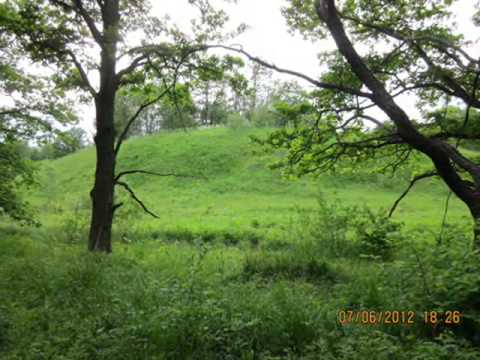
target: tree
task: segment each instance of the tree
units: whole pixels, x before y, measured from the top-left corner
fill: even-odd
[[[198,71],[198,75],[195,79],[193,87],[200,91],[197,97],[197,102],[199,106],[200,123],[204,125],[214,124],[219,124],[226,121],[226,117],[228,110],[227,92],[230,91],[239,96],[242,94],[242,90],[237,88],[237,84],[245,84],[246,80],[244,76],[239,73],[239,69],[244,67],[244,63],[239,57],[226,56],[222,59],[215,55],[208,58],[203,69]]]
[[[18,192],[23,188],[28,187],[35,183],[35,168],[29,160],[30,154],[28,142],[40,141],[46,136],[58,132],[61,126],[77,121],[71,109],[71,105],[61,88],[56,87],[50,76],[37,73],[33,74],[25,67],[21,67],[20,54],[8,50],[11,39],[9,35],[1,31],[5,23],[11,21],[8,9],[0,4],[0,170],[0,213],[22,223],[34,223],[34,214]]]
[[[287,165],[303,173],[335,169],[339,160],[363,161],[376,156],[390,156],[392,160],[387,166],[394,171],[415,154],[422,153],[431,160],[434,168],[413,178],[411,184],[428,177],[438,176],[445,182],[454,194],[467,205],[474,221],[475,247],[480,248],[480,167],[476,161],[464,154],[458,146],[463,139],[480,140],[480,134],[464,131],[468,126],[472,109],[480,109],[480,102],[477,91],[480,76],[479,59],[469,53],[468,44],[461,34],[454,33],[450,10],[454,2],[449,0],[395,1],[374,0],[370,1],[356,0],[335,1],[331,0],[291,0],[283,12],[290,27],[313,40],[325,39],[329,35],[333,38],[337,50],[323,53],[319,59],[330,68],[319,80],[298,72],[281,68],[255,57],[240,49],[230,48],[271,69],[303,78],[318,88],[314,104],[317,109],[317,120],[312,127],[274,133],[269,142],[273,145],[289,148]],[[451,100],[464,102],[466,109],[462,128],[433,131],[427,119],[416,120],[397,101],[399,96],[407,93],[414,94],[418,97],[417,107],[425,112],[444,106]],[[381,109],[388,123],[374,117],[368,110],[374,108]],[[370,132],[368,123],[374,124],[375,130]]]
[[[116,96],[114,113],[115,125],[115,134],[116,140],[120,136],[130,120],[141,104],[142,99],[137,98],[130,93],[126,87],[118,91]],[[142,119],[151,108],[151,107],[140,114],[137,119],[130,127],[129,131],[124,137],[125,140],[133,136],[142,134]]]
[[[130,1],[120,0],[32,0],[8,1],[0,3],[0,14],[3,14],[0,30],[12,39],[7,48],[12,53],[26,53],[31,61],[55,67],[57,76],[56,82],[65,88],[79,90],[93,100],[96,111],[95,119],[96,133],[94,139],[96,150],[96,167],[94,185],[91,192],[92,210],[88,248],[93,251],[111,252],[111,231],[114,212],[123,204],[115,202],[115,185],[123,187],[143,209],[152,214],[124,180],[125,176],[135,174],[147,174],[164,175],[138,169],[133,169],[116,173],[116,161],[123,142],[134,122],[143,111],[158,101],[166,94],[175,90],[175,83],[196,68],[200,68],[201,58],[199,52],[206,49],[201,45],[206,41],[219,40],[219,31],[226,19],[225,13],[215,11],[206,0],[190,0],[189,3],[200,8],[200,22],[194,22],[195,36],[188,36],[164,20],[150,16],[148,2],[141,0]],[[143,98],[142,104],[132,116],[119,136],[115,138],[115,97],[121,87],[128,87]],[[138,46],[129,46],[128,39],[132,32],[143,34],[144,41]],[[93,71],[97,72],[99,81],[96,85],[89,74]]]
[[[34,184],[33,168],[30,164],[28,158],[22,153],[21,148],[23,144],[13,139],[8,139],[0,142],[0,216],[5,214],[18,221],[31,224],[34,223],[33,215],[27,203],[24,202],[18,193],[18,189],[24,187],[28,187]]]
[[[194,117],[196,110],[196,108],[191,95],[189,88],[179,83],[176,87],[175,96],[167,96],[163,98],[160,104],[158,113],[161,118],[161,127],[167,129],[189,128],[195,126]]]
[[[77,127],[72,127],[72,128],[57,135],[55,140],[52,145],[54,150],[54,157],[57,158],[73,153],[85,147],[87,143],[87,135],[85,131],[81,128]]]
[[[250,64],[251,76],[251,83],[250,106],[249,113],[252,114],[256,110],[258,106],[264,106],[268,97],[268,93],[269,89],[266,83],[272,76],[272,71],[267,68],[262,66],[255,62]]]

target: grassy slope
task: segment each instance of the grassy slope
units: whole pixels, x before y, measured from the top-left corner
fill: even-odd
[[[184,229],[197,230],[248,230],[254,225],[262,231],[267,231],[277,225],[287,222],[294,207],[314,207],[319,189],[331,197],[336,196],[346,204],[366,204],[373,207],[389,208],[405,187],[405,181],[391,180],[358,182],[355,178],[336,177],[323,175],[316,179],[305,179],[290,181],[281,179],[280,174],[266,168],[272,160],[272,155],[254,155],[254,150],[259,148],[250,143],[249,136],[266,134],[266,130],[234,130],[222,128],[187,132],[183,131],[130,140],[124,146],[119,162],[119,169],[142,169],[160,172],[174,172],[194,176],[198,179],[170,178],[161,178],[142,175],[130,175],[128,181],[145,203],[161,217],[160,221],[136,213],[132,204],[126,209],[119,210],[120,218],[136,216],[136,223],[145,228],[168,230]],[[73,155],[42,164],[42,188],[34,194],[33,202],[44,210],[43,219],[47,224],[57,222],[57,218],[50,208],[61,207],[68,211],[79,203],[85,211],[84,216],[88,216],[88,192],[93,179],[94,149],[87,149]],[[422,226],[437,227],[441,222],[446,194],[444,186],[436,180],[420,182],[401,204],[396,214],[396,218],[405,222],[408,227]],[[457,199],[452,199],[449,210],[449,220],[457,222],[469,218],[466,209]],[[45,208],[45,202],[53,206]]]
[[[353,250],[343,257],[333,255],[324,248],[332,242],[335,229],[316,230],[313,240],[301,226],[289,224],[295,207],[314,208],[319,187],[331,197],[333,192],[346,203],[388,208],[405,186],[384,187],[385,181],[367,182],[355,178],[323,176],[294,182],[284,180],[265,167],[272,159],[270,155],[253,156],[248,134],[265,135],[265,130],[244,130],[216,129],[174,133],[130,140],[125,144],[119,163],[121,169],[138,169],[206,175],[208,179],[182,179],[133,176],[127,180],[151,208],[161,216],[160,220],[151,219],[130,202],[118,214],[113,257],[94,256],[85,250],[85,233],[89,212],[88,191],[92,183],[94,151],[89,149],[55,161],[41,163],[40,187],[32,192],[29,199],[40,211],[44,230],[1,228],[0,258],[0,359],[61,359],[318,359],[318,354],[327,359],[434,359],[451,359],[451,350],[468,357],[467,348],[428,341],[428,330],[420,319],[423,311],[436,309],[424,294],[424,279],[409,245],[397,255],[402,261],[385,266],[364,260]],[[411,226],[431,227],[440,223],[446,192],[439,182],[425,182],[403,202],[397,216]],[[339,309],[414,310],[418,312],[416,326],[340,326],[336,320]],[[267,238],[265,242],[242,241],[236,247],[225,241],[205,245],[202,241],[183,242],[142,241],[131,245],[118,241],[120,234],[127,233],[130,239],[148,240],[160,234],[179,239],[201,232],[236,234],[241,241],[252,232]],[[451,278],[425,264],[429,250],[437,259],[437,253],[427,245],[422,257],[430,279],[447,280],[430,284],[431,292],[439,291],[439,298],[454,301],[470,282],[452,272]],[[452,198],[450,220],[461,219],[467,213],[459,202]],[[80,235],[73,244],[66,238],[80,229]],[[440,261],[459,266],[464,263],[463,250],[460,261]],[[452,290],[445,290],[445,284],[452,284]],[[455,303],[448,308],[463,309]]]

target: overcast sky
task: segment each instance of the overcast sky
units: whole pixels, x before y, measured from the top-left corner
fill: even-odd
[[[248,31],[236,39],[234,42],[242,45],[244,49],[257,56],[274,63],[279,66],[302,72],[312,77],[320,76],[321,68],[316,55],[323,50],[333,47],[333,42],[329,41],[313,44],[302,39],[300,35],[291,36],[287,31],[286,22],[280,11],[281,7],[285,5],[287,1],[279,0],[238,0],[238,4],[229,4],[221,0],[212,0],[212,3],[224,9],[229,15],[233,27],[241,23],[246,23],[250,27]],[[161,18],[168,13],[174,22],[184,29],[190,28],[190,20],[198,15],[198,10],[188,4],[188,0],[162,1],[152,1],[153,13]],[[455,10],[458,24],[458,31],[473,39],[478,33],[471,23],[471,17],[473,13],[473,7],[477,0],[457,0]],[[84,114],[82,121],[83,127],[93,130],[93,109],[88,109]],[[416,116],[413,98],[406,97],[398,101],[406,107],[410,114]],[[277,75],[277,77],[294,79],[290,77]],[[478,44],[474,48],[479,49]]]

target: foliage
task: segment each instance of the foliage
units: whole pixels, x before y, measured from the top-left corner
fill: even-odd
[[[196,108],[189,89],[187,86],[178,84],[174,91],[170,95],[163,98],[160,105],[159,115],[162,117],[161,127],[167,129],[187,128],[195,126],[194,115],[196,111]]]
[[[216,124],[217,125],[226,123],[229,113],[227,105],[220,100],[216,100],[210,105],[209,110],[209,117],[211,121],[212,124]]]
[[[65,97],[67,91],[80,93],[83,100],[93,100],[96,110],[96,124],[95,145],[97,149],[97,167],[92,195],[92,220],[88,246],[90,250],[111,252],[111,231],[115,206],[115,187],[119,185],[129,191],[133,200],[141,204],[132,189],[115,174],[116,157],[131,125],[145,109],[157,103],[169,94],[173,94],[175,106],[179,106],[178,100],[189,100],[186,89],[179,83],[189,81],[208,67],[216,67],[204,53],[207,48],[206,43],[224,40],[243,30],[242,26],[229,34],[222,34],[222,28],[228,19],[224,11],[214,9],[208,1],[188,1],[189,5],[195,6],[201,14],[200,19],[191,23],[192,34],[188,34],[169,22],[168,15],[161,19],[151,14],[151,2],[141,0],[132,2],[113,0],[103,2],[61,1],[20,1],[8,0],[0,5],[0,29],[2,33],[1,43],[6,45],[5,54],[16,55],[18,59],[33,64],[43,70],[48,66],[53,72],[48,84],[39,84],[37,94],[44,92],[48,95],[47,85],[52,84],[54,96]],[[115,105],[115,98],[118,91],[127,87],[140,98],[140,107],[128,119],[120,133],[115,134]],[[166,126],[173,127],[174,119],[170,105],[163,117],[167,119]],[[133,34],[145,40],[133,44],[127,40]],[[97,83],[89,73],[93,71],[97,74]],[[191,115],[190,104],[179,104],[188,108],[187,113]],[[234,58],[228,57],[225,63],[235,63]],[[24,92],[31,96],[34,91],[28,88]]]
[[[451,245],[436,247],[429,243],[424,244],[412,233],[404,233],[405,241],[395,252],[393,262],[373,262],[366,258],[339,259],[305,246],[310,239],[302,232],[289,240],[290,248],[279,251],[242,247],[242,243],[227,247],[220,243],[206,243],[197,239],[190,243],[139,242],[119,246],[115,256],[105,257],[87,254],[74,244],[66,246],[62,239],[52,239],[48,231],[37,234],[12,230],[3,241],[0,268],[0,295],[4,301],[0,307],[0,355],[6,358],[61,357],[80,359],[85,357],[131,359],[142,357],[234,359],[239,358],[279,359],[284,358],[317,359],[319,352],[326,359],[363,359],[367,355],[376,359],[392,357],[400,359],[423,358],[477,358],[479,353],[475,336],[478,332],[478,254],[465,251],[464,240],[454,239],[449,232],[444,238]],[[417,311],[414,325],[340,325],[337,312],[342,309],[378,311],[409,309]],[[428,325],[423,322],[423,311],[440,311],[457,310],[466,316],[460,326]],[[351,224],[346,229],[355,233],[355,225]],[[376,350],[372,356],[372,345]]]
[[[243,269],[243,276],[247,279],[258,277],[262,277],[267,279],[274,278],[281,278],[293,280],[302,279],[313,282],[320,282],[324,283],[335,279],[336,275],[334,271],[330,269],[328,264],[318,260],[314,257],[299,256],[294,252],[281,252],[273,254],[263,253],[253,254],[246,258]]]
[[[272,110],[269,106],[261,106],[256,108],[250,116],[251,118],[251,123],[256,127],[263,127],[270,128],[278,125],[278,117]]]
[[[21,150],[24,145],[13,140],[8,140],[5,142],[0,142],[0,215],[7,215],[15,220],[29,223],[33,223],[33,216],[27,202],[23,200],[21,194],[17,193],[19,188],[29,187],[35,184],[35,180],[33,174],[34,168]]]
[[[297,207],[305,209],[308,216],[313,216],[312,208],[317,208],[317,192],[320,187],[325,197],[325,204],[332,205],[336,202],[345,207],[364,204],[376,211],[383,207],[390,207],[407,184],[408,177],[398,179],[393,185],[389,174],[364,177],[344,171],[294,181],[280,177],[278,172],[269,170],[268,165],[281,157],[282,153],[265,153],[263,148],[250,141],[249,136],[264,137],[272,130],[249,127],[232,131],[227,128],[170,131],[150,136],[133,139],[126,143],[126,153],[120,157],[119,171],[137,168],[164,173],[175,172],[189,177],[153,177],[146,175],[129,176],[127,180],[150,209],[159,215],[161,219],[151,219],[140,213],[133,217],[135,224],[129,223],[130,211],[138,211],[138,204],[125,204],[125,212],[120,208],[116,214],[121,218],[118,225],[135,233],[127,237],[133,242],[154,238],[161,239],[170,238],[174,239],[206,237],[225,232],[237,241],[253,231],[262,239],[265,234],[280,242],[282,238],[275,238],[280,227],[287,226]],[[62,204],[63,208],[72,211],[79,199],[87,199],[91,183],[89,179],[94,172],[93,164],[95,153],[93,148],[88,149],[54,161],[40,162],[38,178],[42,186],[27,198],[37,210],[40,218],[45,224],[58,223],[57,213],[44,203]],[[405,222],[406,229],[421,228],[434,230],[441,224],[443,213],[443,202],[447,195],[445,188],[434,178],[419,185],[413,194],[404,199],[393,216],[394,220]],[[449,222],[461,224],[467,232],[471,229],[467,211],[458,199],[452,196],[448,214]],[[428,166],[424,158],[417,158],[414,164],[420,168]],[[373,169],[363,164],[363,171],[367,174]],[[119,201],[126,201],[121,193]],[[322,227],[317,226],[319,234]],[[224,241],[218,237],[219,244]]]
[[[304,117],[313,113],[315,109],[307,102],[290,103],[284,102],[278,102],[273,105],[279,119],[279,126],[285,126],[289,125],[295,127],[295,128],[302,124]]]
[[[373,260],[391,260],[398,246],[403,239],[401,232],[402,224],[394,221],[387,217],[383,209],[375,211],[365,205],[361,207],[357,205],[352,206],[344,205],[340,199],[328,199],[321,193],[317,197],[318,205],[315,210],[298,209],[296,220],[299,226],[295,228],[294,236],[299,238],[298,247],[304,248],[303,252],[315,257],[328,258],[336,257],[357,258],[367,258]]]
[[[57,133],[53,141],[44,141],[40,147],[35,147],[30,149],[30,156],[32,160],[56,159],[73,153],[85,147],[88,143],[87,134],[82,128],[77,127],[73,127],[67,131],[59,132]]]
[[[245,117],[240,114],[236,113],[230,113],[227,117],[227,126],[233,129],[239,129],[244,128],[249,126],[249,122],[248,121]]]
[[[453,197],[448,220],[459,225],[445,228],[441,245],[437,245],[438,227],[443,215],[438,203],[447,193],[436,181],[424,186],[418,196],[407,199],[395,218],[408,221],[405,230],[392,226],[376,211],[395,200],[397,190],[383,187],[381,178],[362,183],[342,174],[292,182],[283,179],[266,167],[277,154],[253,154],[248,135],[264,136],[269,130],[252,128],[236,131],[220,128],[185,132],[176,131],[133,139],[124,145],[129,148],[122,156],[122,166],[166,170],[175,164],[179,170],[206,171],[208,178],[158,178],[134,177],[127,179],[162,217],[154,221],[135,210],[137,205],[129,203],[117,210],[119,220],[114,228],[115,255],[106,257],[86,253],[80,240],[87,230],[89,174],[93,172],[94,148],[52,161],[38,162],[41,185],[26,198],[41,209],[39,216],[44,226],[38,229],[19,228],[12,224],[1,225],[0,262],[0,358],[66,357],[70,358],[133,359],[141,357],[234,359],[251,357],[260,359],[305,358],[350,359],[368,356],[380,359],[451,358],[454,350],[456,357],[475,358],[479,355],[475,336],[478,332],[478,255],[465,250],[470,240],[464,218],[466,211]],[[416,322],[412,325],[340,325],[337,320],[340,309],[355,310],[416,310]],[[457,327],[431,326],[423,323],[423,311],[459,310],[466,315],[464,324]],[[363,235],[374,244],[380,243],[379,252],[365,251]],[[378,239],[399,239],[386,252]],[[368,205],[373,211],[365,210],[359,203]],[[316,196],[320,186],[323,198]],[[372,355],[372,346],[379,350]],[[157,204],[169,204],[167,209]]]
[[[335,40],[336,50],[319,53],[319,58],[328,68],[318,80],[297,73],[316,87],[307,100],[316,116],[309,124],[296,131],[278,131],[265,142],[274,147],[287,150],[285,162],[278,162],[278,166],[293,169],[297,175],[338,170],[346,166],[361,170],[363,163],[375,158],[390,159],[382,170],[390,170],[394,173],[421,153],[430,159],[435,170],[428,170],[412,179],[412,186],[417,180],[438,175],[470,209],[473,217],[477,217],[479,177],[480,170],[477,159],[458,147],[462,139],[477,140],[475,120],[480,104],[476,95],[479,85],[478,60],[470,44],[454,25],[453,8],[455,2],[439,0],[393,2],[353,0],[344,1],[322,0],[299,1],[291,0],[282,10],[291,31],[314,41],[323,40],[329,35]],[[420,119],[416,119],[396,99],[407,92],[416,97]],[[466,116],[445,107],[452,101],[463,102],[473,121],[466,125]],[[268,67],[279,70],[275,66],[264,62]],[[383,114],[373,113],[372,109],[380,110]],[[300,115],[290,112],[297,120]]]
[[[368,208],[364,208],[363,212],[356,221],[355,226],[355,230],[359,246],[360,254],[364,256],[369,256],[374,258],[379,258],[386,260],[392,257],[399,243],[403,240],[400,231],[403,224],[392,221],[381,209],[377,214]]]

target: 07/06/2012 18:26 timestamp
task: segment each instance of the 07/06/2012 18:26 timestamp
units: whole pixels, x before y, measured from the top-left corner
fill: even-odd
[[[412,325],[417,321],[421,321],[426,324],[436,325],[442,323],[448,325],[457,325],[461,323],[462,315],[460,311],[446,311],[442,312],[436,311],[426,311],[422,312],[408,311],[370,311],[366,310],[362,311],[358,310],[341,310],[338,312],[337,319],[341,325],[348,325],[352,324],[367,325]]]

